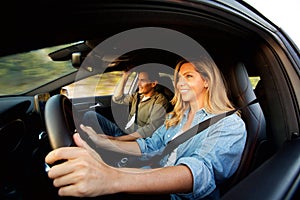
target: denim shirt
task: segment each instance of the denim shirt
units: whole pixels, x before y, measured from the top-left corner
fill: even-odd
[[[204,130],[177,147],[176,152],[176,158],[173,166],[184,165],[188,167],[192,173],[193,177],[193,192],[186,194],[171,194],[172,199],[179,199],[183,198],[190,199],[200,199],[205,197],[214,191],[219,183],[221,183],[235,172],[239,164],[245,144],[247,134],[245,125],[242,119],[237,114],[233,114],[222,119],[218,122]],[[189,109],[184,114],[182,121],[178,125],[167,128],[163,125],[155,131],[152,136],[144,139],[140,138],[137,142],[141,150],[143,157],[153,156],[162,152],[166,145],[174,136],[178,132],[182,129],[187,120]],[[204,109],[200,109],[195,115],[191,127],[214,115],[207,113]],[[160,166],[165,166],[169,156],[167,154],[160,162]]]

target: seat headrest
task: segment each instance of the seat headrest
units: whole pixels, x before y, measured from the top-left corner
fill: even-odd
[[[242,106],[250,102],[255,99],[256,99],[256,96],[253,90],[246,68],[244,64],[239,62],[236,66],[231,69],[230,74],[228,78],[230,79],[229,84],[230,88],[229,89],[235,104],[238,106]]]

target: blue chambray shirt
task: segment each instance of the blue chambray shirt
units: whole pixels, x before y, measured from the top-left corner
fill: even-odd
[[[191,170],[193,177],[193,192],[186,194],[172,194],[171,199],[179,199],[183,198],[192,199],[199,199],[203,198],[211,193],[216,189],[216,185],[220,183],[233,174],[236,170],[239,164],[245,144],[247,134],[245,125],[242,119],[237,114],[233,114],[222,119],[216,123],[177,147],[176,152],[176,157],[174,165],[186,165]],[[187,110],[184,114],[182,121],[178,125],[173,126],[168,129],[163,125],[155,131],[152,136],[144,139],[141,138],[137,140],[143,156],[145,158],[162,152],[166,145],[174,136],[177,132],[181,131],[182,127],[186,123],[189,110]],[[200,109],[196,114],[194,118],[191,126],[193,126],[208,118],[212,117],[214,115],[207,113],[204,109]],[[169,156],[169,155],[160,161],[160,166],[165,166]]]

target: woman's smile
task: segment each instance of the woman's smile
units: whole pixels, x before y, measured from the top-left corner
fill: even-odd
[[[189,89],[181,89],[179,90],[182,95],[183,95],[189,92]]]

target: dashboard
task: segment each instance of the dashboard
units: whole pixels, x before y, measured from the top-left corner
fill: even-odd
[[[33,96],[26,96],[8,97],[10,101],[7,101],[5,97],[0,99],[0,151],[3,156],[9,160],[10,157],[15,154],[19,155],[21,156],[10,162],[18,162],[23,159],[28,158],[29,154],[33,152],[33,150],[39,146],[41,138],[41,134],[45,134],[44,115],[43,117],[45,105],[47,101],[50,97],[50,93],[44,93]],[[11,166],[9,162],[8,161],[7,166]],[[20,153],[21,149],[25,152]],[[23,150],[26,145],[26,151]],[[20,163],[16,164],[19,165]]]
[[[11,199],[6,195],[21,195],[21,188],[27,187],[23,191],[30,193],[34,190],[33,193],[40,192],[38,191],[33,189],[41,186],[41,188],[49,188],[48,181],[49,181],[44,170],[44,163],[45,155],[50,151],[50,147],[45,127],[44,118],[44,109],[47,101],[50,97],[50,93],[44,93],[33,96],[14,96],[0,98],[0,151],[1,157],[4,161],[0,166],[0,199],[5,196],[5,199]],[[39,191],[44,194],[48,191]],[[31,184],[27,184],[30,179]]]
[[[44,114],[45,106],[47,101],[50,97],[50,93],[40,93],[42,94],[38,94],[34,96],[34,107],[35,112],[36,112],[40,115],[42,120],[44,119]]]

